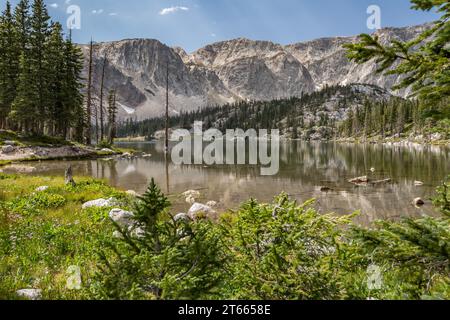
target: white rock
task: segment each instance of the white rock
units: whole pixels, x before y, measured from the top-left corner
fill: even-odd
[[[116,199],[112,198],[108,198],[110,199],[100,199],[94,200],[87,202],[82,205],[82,209],[85,209],[93,207],[100,207],[98,208],[105,207],[111,207],[115,206],[117,202]]]
[[[100,152],[114,153],[116,153],[114,151],[108,148],[104,148],[100,150],[102,151]]]
[[[120,232],[116,230],[116,231],[113,232],[113,237],[117,239],[123,239],[123,236],[121,232],[120,234]]]
[[[131,153],[127,152],[126,152],[122,154],[122,157],[131,157],[132,156]]]
[[[416,186],[422,186],[425,184],[423,182],[419,181],[415,181],[414,184]]]
[[[49,186],[41,186],[35,189],[37,190],[34,191],[39,192],[43,192],[49,189]]]
[[[141,239],[145,238],[146,233],[144,229],[140,227],[136,228],[131,231],[131,237],[132,237],[136,239]]]
[[[177,213],[179,214],[175,215],[174,220],[177,222],[181,220],[187,221],[191,220],[188,214],[184,213]]]
[[[67,280],[66,281],[66,288],[70,290],[81,290],[82,281],[81,276],[81,270],[79,266],[74,265],[70,266],[69,266],[66,272],[68,276]]]
[[[212,208],[204,204],[198,203],[194,203],[190,209],[187,215],[193,219],[197,217],[197,215],[198,215],[202,213],[209,215],[217,213],[212,209]]]
[[[193,205],[196,201],[196,199],[194,197],[190,196],[189,196],[185,199],[186,203],[187,203],[191,205]]]
[[[215,201],[210,201],[206,203],[206,205],[212,208],[215,208],[217,206],[217,202]]]
[[[370,170],[373,174],[376,170],[375,168],[371,168]]]
[[[131,212],[126,211],[121,209],[114,209],[110,211],[109,216],[110,218],[122,228],[129,228],[133,226],[136,222],[134,219],[134,214]]]
[[[4,143],[5,145],[9,145],[14,146],[16,145],[16,142],[14,141],[9,140],[5,140]]]
[[[2,153],[6,154],[8,153],[12,153],[15,149],[12,145],[6,145],[2,147]]]
[[[358,184],[362,184],[367,183],[369,182],[369,178],[366,176],[361,176],[363,177],[359,177],[349,180],[350,183]]]
[[[40,289],[23,289],[16,291],[16,293],[19,297],[25,298],[29,300],[40,300],[42,297],[42,290]]]
[[[152,156],[152,154],[145,154],[141,157],[146,158],[151,158]]]
[[[183,194],[187,199],[187,197],[191,197],[195,199],[200,198],[201,195],[199,191],[195,190],[189,190],[183,193]]]
[[[133,197],[137,197],[139,196],[137,192],[133,190],[130,190],[126,191],[126,194]]]

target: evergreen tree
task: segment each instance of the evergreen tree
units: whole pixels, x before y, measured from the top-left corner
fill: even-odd
[[[48,133],[51,135],[62,135],[63,131],[63,127],[67,126],[66,120],[68,119],[64,96],[64,78],[60,76],[63,75],[66,67],[65,65],[64,46],[65,46],[62,33],[62,27],[59,23],[55,23],[52,27],[50,36],[48,40],[48,44],[45,53],[45,61],[50,62],[47,69],[48,73],[46,77],[48,87],[47,89],[51,94],[46,101],[48,101],[46,105],[48,117]],[[64,122],[60,121],[64,118]]]
[[[35,118],[37,121],[35,130],[41,135],[44,131],[44,127],[46,116],[48,116],[47,107],[50,101],[51,93],[48,82],[49,66],[52,62],[46,60],[47,42],[51,33],[50,22],[50,18],[43,0],[35,0],[32,6],[31,24],[30,45],[31,69],[32,79],[35,84],[33,87],[35,87],[37,91],[37,108],[36,112],[41,116]]]
[[[17,95],[12,106],[10,117],[18,124],[18,128],[22,130],[25,133],[36,133],[35,121],[38,116],[37,115],[38,106],[37,104],[39,97],[37,93],[37,89],[33,71],[32,70],[32,61],[25,52],[21,54],[20,61],[20,75],[18,80]]]
[[[415,39],[408,42],[394,41],[388,45],[381,44],[378,37],[365,34],[360,35],[360,43],[344,45],[348,50],[348,57],[352,60],[362,64],[373,59],[380,64],[379,72],[390,74],[404,75],[404,79],[395,88],[405,88],[411,86],[415,95],[430,105],[447,100],[450,95],[450,49],[449,45],[450,39],[450,2],[445,0],[411,0],[413,9],[427,11],[435,9],[443,15],[435,22],[433,27],[425,31]]]
[[[12,13],[11,4],[10,6],[9,0],[6,4],[6,8],[2,15],[0,22],[0,128],[7,128],[7,117],[11,110],[11,106],[16,96],[17,84],[17,79],[19,72],[19,65],[20,51],[17,45],[17,36]]]
[[[22,53],[26,51],[29,47],[30,35],[31,31],[31,27],[30,23],[31,23],[29,15],[30,9],[29,0],[20,0],[14,11],[14,20],[17,36],[18,45],[19,45]]]

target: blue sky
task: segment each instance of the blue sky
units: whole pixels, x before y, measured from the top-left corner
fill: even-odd
[[[190,52],[212,42],[242,37],[258,40],[269,40],[283,44],[291,43],[323,37],[353,35],[369,31],[366,23],[368,16],[366,12],[369,5],[375,4],[381,8],[381,22],[383,27],[412,25],[434,20],[438,16],[433,13],[426,13],[410,10],[410,0],[47,0],[50,16],[66,25],[67,15],[66,10],[69,5],[78,5],[81,11],[81,29],[72,31],[75,42],[87,43],[92,36],[95,41],[107,41],[128,38],[155,38],[171,46],[180,46]],[[0,0],[3,10],[6,0]],[[14,5],[18,0],[11,0]]]

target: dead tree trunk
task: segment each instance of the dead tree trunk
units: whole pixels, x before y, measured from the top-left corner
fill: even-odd
[[[77,186],[76,185],[75,180],[74,182],[73,175],[72,166],[70,166],[66,169],[65,174],[65,185],[69,185],[73,187]]]

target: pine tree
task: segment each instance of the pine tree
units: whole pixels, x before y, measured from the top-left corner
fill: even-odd
[[[35,83],[34,87],[36,88],[38,100],[37,101],[37,111],[40,116],[36,118],[37,121],[35,131],[40,134],[44,133],[45,120],[48,114],[47,106],[49,102],[51,94],[47,77],[49,74],[48,66],[52,63],[45,60],[47,46],[47,42],[51,32],[50,23],[50,18],[43,0],[35,0],[32,6],[30,45],[31,71],[33,76],[32,78]]]
[[[0,105],[0,128],[7,128],[7,117],[11,110],[11,106],[16,96],[17,84],[19,69],[19,65],[20,51],[17,45],[17,36],[13,18],[11,6],[8,1],[6,4],[6,10],[3,12],[0,23]]]
[[[425,31],[416,38],[408,42],[394,40],[390,45],[383,45],[377,36],[362,34],[359,43],[344,45],[348,50],[348,58],[359,63],[364,63],[374,59],[380,66],[378,71],[393,74],[404,75],[403,79],[395,88],[404,88],[412,86],[413,93],[430,106],[445,100],[450,96],[450,49],[448,45],[450,41],[450,3],[445,0],[411,0],[414,10],[430,11],[434,9],[443,15],[435,22],[433,27]]]
[[[20,47],[22,53],[26,51],[29,47],[30,36],[31,30],[31,23],[29,15],[30,9],[29,0],[20,0],[14,11],[14,21],[17,34],[17,40]]]
[[[68,111],[65,105],[64,92],[64,77],[62,77],[65,71],[64,42],[62,32],[62,27],[59,23],[55,23],[52,27],[45,54],[45,61],[51,62],[46,69],[48,70],[47,79],[48,90],[51,94],[47,100],[48,101],[46,105],[48,117],[48,131],[50,135],[63,135],[63,128],[67,125],[67,121],[69,117]]]
[[[61,125],[64,125],[63,121],[68,121],[68,122],[74,130],[73,137],[78,142],[83,142],[83,136],[85,124],[85,111],[83,107],[83,96],[81,92],[83,85],[81,81],[82,79],[81,75],[83,70],[83,54],[80,48],[76,46],[72,43],[71,36],[66,38],[64,50],[65,69],[63,78],[65,79],[64,84],[64,110],[66,117],[61,117]],[[65,131],[62,135],[67,136],[67,126],[63,126]]]
[[[35,121],[38,116],[38,107],[37,103],[39,98],[35,80],[33,71],[32,70],[32,61],[25,52],[20,56],[20,75],[18,80],[17,95],[13,103],[10,117],[17,123],[19,128],[25,133],[37,134],[36,130]]]

